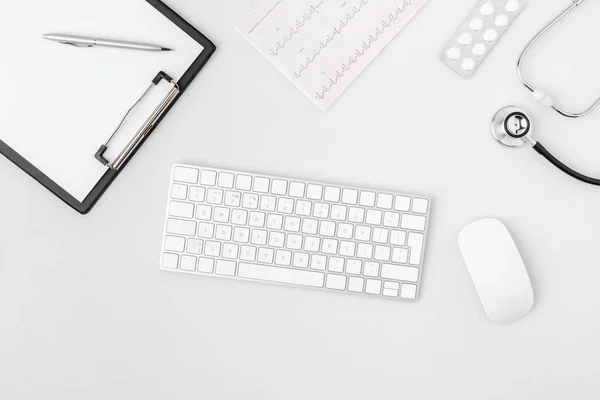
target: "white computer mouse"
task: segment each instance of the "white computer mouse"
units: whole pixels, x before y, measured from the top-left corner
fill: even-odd
[[[472,223],[465,227],[459,234],[458,244],[484,309],[490,320],[497,323],[508,323],[523,317],[532,309],[534,302],[534,296],[532,286],[524,263],[517,247],[506,226],[496,219],[486,218]]]

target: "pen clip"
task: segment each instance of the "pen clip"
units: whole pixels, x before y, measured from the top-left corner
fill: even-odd
[[[76,44],[71,42],[65,41],[61,41],[58,43],[69,45],[80,48],[89,48],[94,46],[94,44],[84,45],[86,44]]]

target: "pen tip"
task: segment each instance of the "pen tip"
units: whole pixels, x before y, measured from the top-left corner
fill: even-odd
[[[161,50],[162,51],[173,51],[173,49],[163,47]]]

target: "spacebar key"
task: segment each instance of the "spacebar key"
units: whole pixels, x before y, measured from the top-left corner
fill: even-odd
[[[273,267],[253,264],[239,263],[238,276],[242,278],[264,281],[291,284],[314,287],[323,287],[325,277],[323,273]]]

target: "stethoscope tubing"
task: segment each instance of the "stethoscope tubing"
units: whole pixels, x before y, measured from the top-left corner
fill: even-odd
[[[593,185],[600,186],[600,179],[591,178],[576,171],[566,165],[559,160],[548,150],[538,141],[533,147],[534,150],[542,156],[559,169],[568,175],[582,182]]]

